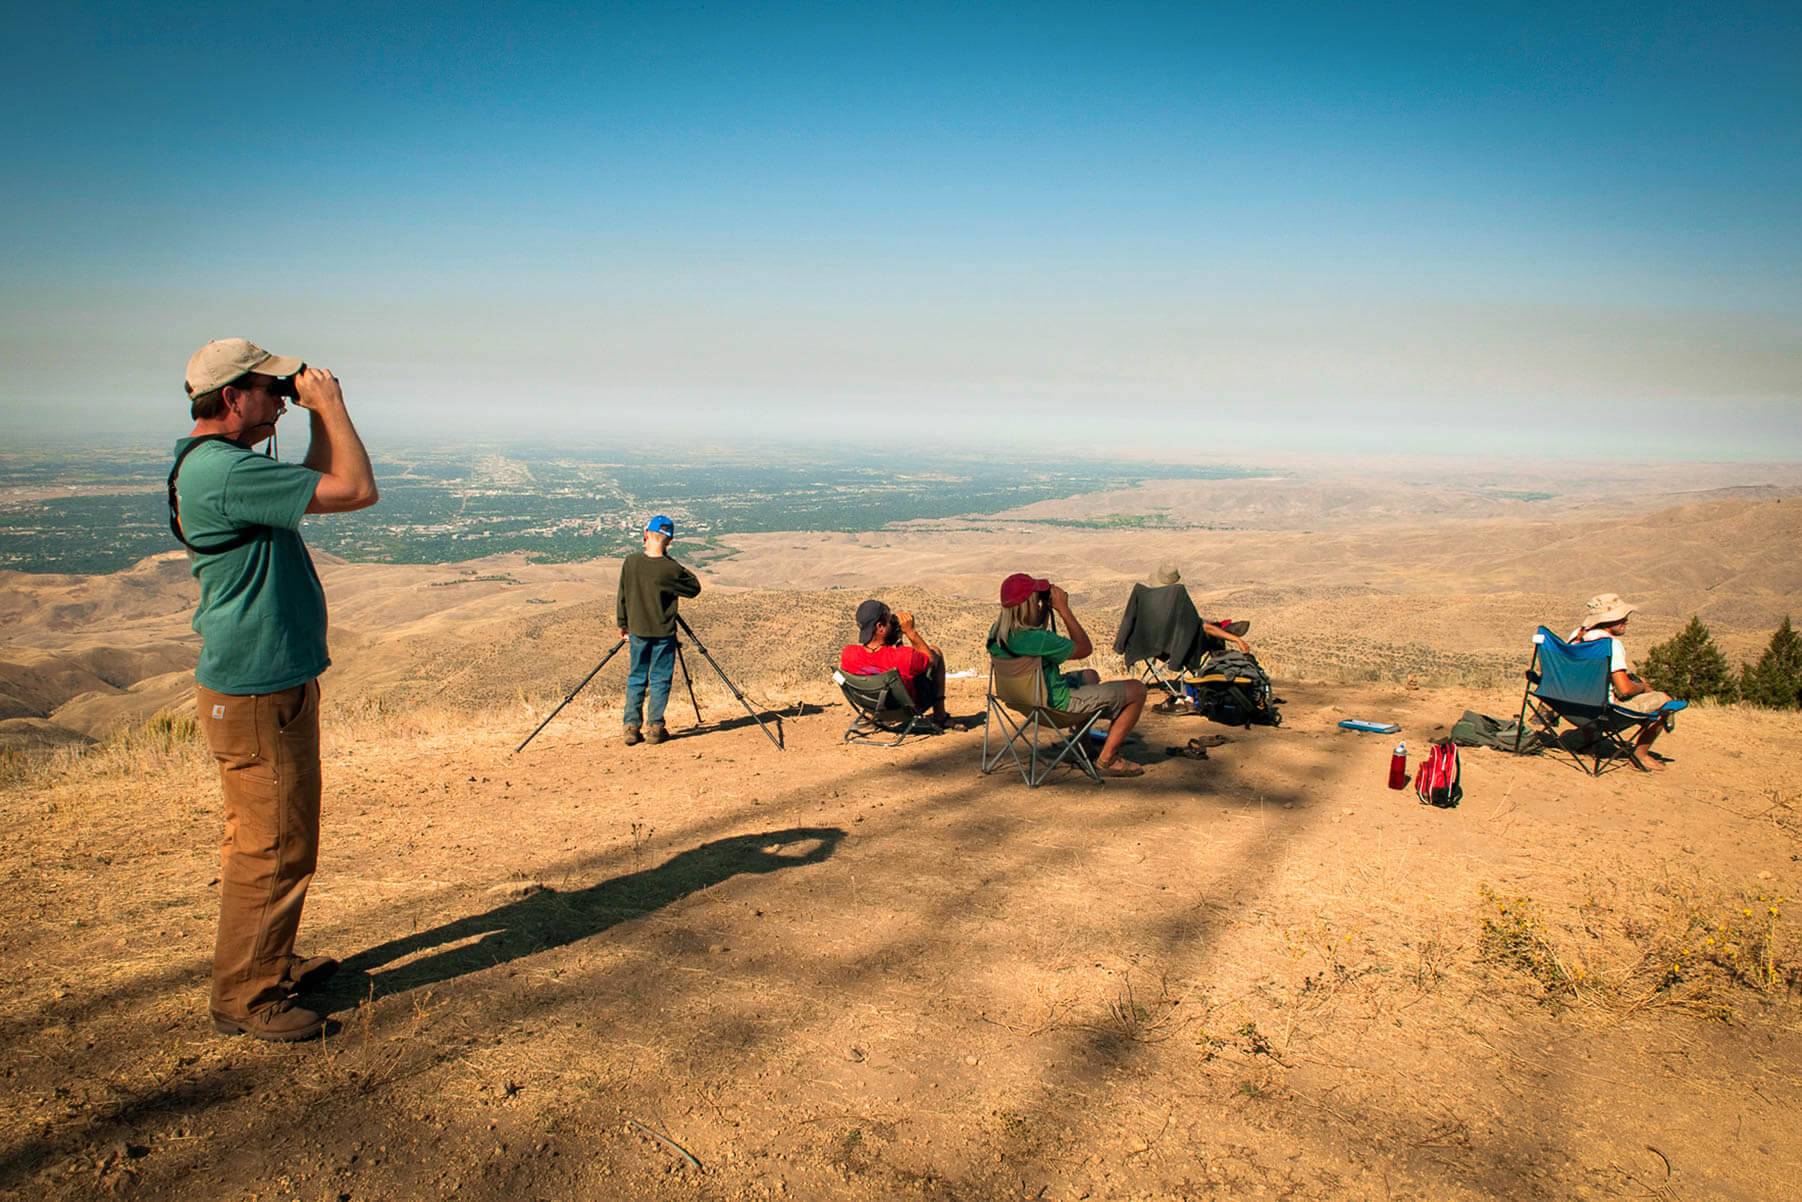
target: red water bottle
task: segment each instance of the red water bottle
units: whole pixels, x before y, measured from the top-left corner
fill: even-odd
[[[1405,747],[1405,743],[1398,743],[1392,754],[1389,771],[1388,787],[1393,790],[1400,790],[1404,788],[1407,780],[1407,763]]]

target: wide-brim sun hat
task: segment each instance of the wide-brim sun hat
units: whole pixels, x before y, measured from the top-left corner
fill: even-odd
[[[1635,612],[1635,607],[1623,600],[1618,594],[1605,593],[1594,596],[1586,602],[1583,624],[1588,627],[1593,627],[1610,624],[1624,620]]]
[[[1181,582],[1181,572],[1174,562],[1166,561],[1158,566],[1151,579],[1151,583],[1157,586],[1167,586]]]

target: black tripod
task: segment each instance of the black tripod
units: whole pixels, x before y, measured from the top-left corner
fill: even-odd
[[[514,755],[522,750],[551,722],[587,685],[627,642],[627,638],[621,638],[606,654],[590,672],[526,738],[515,750]]]
[[[690,639],[740,703],[778,750],[785,750],[781,735],[780,715],[776,715],[777,733],[772,733],[760,715],[708,651],[685,620],[678,614],[675,619],[682,632]],[[515,754],[522,750],[573,700],[628,641],[622,638],[607,653],[595,667],[523,741],[515,750]],[[679,640],[676,646],[677,659],[695,712],[697,727],[703,721],[682,647]]]
[[[778,750],[785,750],[781,735],[781,718],[779,714],[772,715],[776,721],[777,731],[773,734],[762,717],[713,657],[682,616],[678,613],[674,619],[679,627],[695,645],[705,659],[766,736]],[[692,682],[678,641],[677,647],[678,661],[682,666],[685,680],[699,721],[700,715],[698,704],[694,699]]]

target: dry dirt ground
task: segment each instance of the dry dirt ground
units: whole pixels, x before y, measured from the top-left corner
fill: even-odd
[[[1794,493],[1686,472],[1679,483],[1605,477],[1544,505],[1445,486],[1155,485],[977,518],[861,534],[744,536],[684,613],[758,703],[812,703],[775,750],[691,651],[707,732],[628,750],[617,737],[618,660],[522,755],[508,753],[605,649],[616,564],[323,564],[336,664],[326,676],[327,829],[302,945],[347,961],[320,1004],[337,1024],[325,1041],[288,1049],[213,1036],[205,1015],[220,823],[211,765],[191,735],[193,583],[178,556],[105,577],[0,577],[0,1092],[0,1195],[359,1199],[422,1198],[1802,1198],[1802,931],[1802,716],[1698,706],[1666,743],[1668,772],[1591,779],[1555,760],[1469,752],[1464,805],[1435,811],[1383,786],[1392,739],[1337,731],[1343,716],[1393,718],[1414,751],[1467,707],[1512,715],[1528,636],[1537,621],[1574,626],[1583,596],[1619,590],[1640,603],[1628,649],[1638,656],[1700,612],[1734,661],[1755,656],[1781,615],[1802,610],[1802,510]],[[913,609],[958,670],[975,668],[998,576],[1025,566],[1064,581],[1103,647],[1129,583],[1172,558],[1209,614],[1244,616],[1288,703],[1280,730],[1236,731],[1203,762],[1164,753],[1210,727],[1195,717],[1149,716],[1132,751],[1148,775],[1095,787],[1071,775],[1036,791],[978,770],[980,731],[880,750],[843,747],[844,707],[823,677],[859,599],[872,593]],[[1162,513],[1174,528],[1125,532],[1081,526],[1119,514]],[[980,712],[981,682],[954,681],[953,709]],[[670,711],[679,735],[694,718],[681,694]]]
[[[981,732],[949,734],[887,751],[842,746],[843,704],[787,720],[785,753],[747,724],[628,750],[600,701],[579,701],[520,756],[508,752],[544,711],[533,703],[371,712],[328,698],[326,841],[303,932],[303,951],[339,954],[346,969],[316,1001],[337,1023],[327,1040],[287,1048],[213,1036],[204,1016],[220,824],[208,761],[190,740],[147,733],[9,782],[1,825],[0,1192],[23,1197],[422,1198],[1781,1198],[1802,1196],[1802,1014],[1794,901],[1802,892],[1802,718],[1700,707],[1664,745],[1674,759],[1665,774],[1587,777],[1558,760],[1468,752],[1463,806],[1433,810],[1383,786],[1391,739],[1336,730],[1344,715],[1393,718],[1415,748],[1467,706],[1510,713],[1518,693],[1283,682],[1283,727],[1229,732],[1190,716],[1148,716],[1133,752],[1148,775],[1097,787],[1069,774],[1038,790],[977,770]],[[1164,748],[1213,731],[1233,739],[1204,761],[1165,757]],[[707,717],[732,717],[731,700],[702,680]],[[980,683],[958,681],[953,710],[980,710]]]

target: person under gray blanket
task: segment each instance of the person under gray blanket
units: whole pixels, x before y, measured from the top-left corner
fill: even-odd
[[[1243,637],[1250,623],[1241,621],[1210,623],[1201,618],[1174,564],[1165,563],[1155,573],[1150,584],[1135,584],[1117,632],[1114,648],[1130,665],[1154,659],[1179,671],[1194,670],[1205,656],[1230,644],[1247,654],[1251,648]]]

